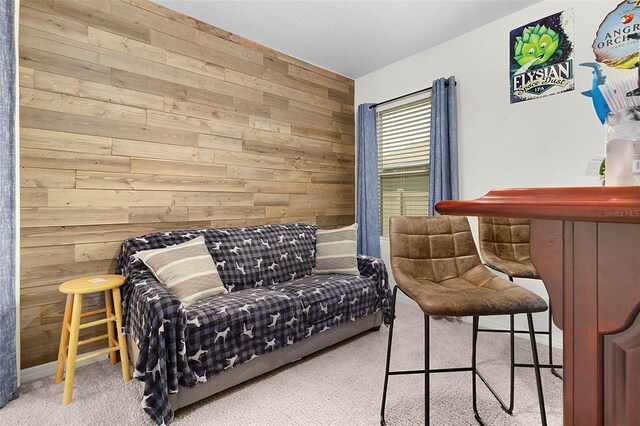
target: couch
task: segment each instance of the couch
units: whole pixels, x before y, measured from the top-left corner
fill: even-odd
[[[246,227],[159,232],[125,240],[118,261],[117,271],[129,278],[123,289],[123,328],[128,340],[135,378],[145,383],[141,405],[157,424],[169,424],[173,419],[175,410],[362,332],[379,328],[383,321],[388,324],[390,317],[390,294],[386,267],[380,259],[363,256],[357,256],[357,265],[360,275],[327,274],[319,275],[314,273],[317,226],[304,224],[277,224]],[[139,251],[168,247],[186,242],[199,236],[203,237],[227,292],[205,298],[185,307],[172,291],[165,287],[136,255]]]

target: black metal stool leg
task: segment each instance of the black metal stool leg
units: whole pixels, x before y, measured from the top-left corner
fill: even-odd
[[[380,422],[382,426],[386,425],[384,417],[388,384],[391,352],[392,344],[393,330],[395,317],[395,313],[397,293],[398,287],[396,286],[393,291],[392,299],[391,314],[387,351],[384,385],[383,390],[383,394],[381,407]]]
[[[477,369],[477,343],[478,337],[479,317],[474,315],[473,319],[472,342],[472,358],[471,362],[472,364],[471,368],[472,378],[472,402],[473,406],[474,416],[476,420],[480,425],[485,426],[485,424],[478,412],[477,405],[477,382],[476,375],[478,374]]]
[[[508,409],[503,410],[509,414],[513,413],[514,404],[515,384],[515,331],[514,314],[511,314],[510,317],[510,401]]]
[[[553,356],[552,335],[552,313],[551,306],[549,306],[548,313],[549,335],[548,353],[549,355],[549,364],[553,364]],[[554,371],[552,368],[552,372]]]
[[[534,369],[535,374],[539,405],[541,417],[541,425],[546,426],[547,424],[546,413],[542,385],[539,362],[537,349],[532,314],[527,312],[527,316],[530,338]]]
[[[552,332],[553,328],[552,315],[552,309],[550,304],[549,306],[549,319],[548,317],[549,325],[549,364],[551,365],[555,364],[553,362],[552,353],[553,349],[552,344]],[[563,380],[563,376],[553,367],[551,367],[551,373],[558,378],[562,380]]]
[[[425,326],[424,325],[425,330],[424,332],[425,346],[425,363],[424,361],[425,367],[425,381],[424,385],[425,391],[425,398],[424,402],[425,408],[425,425],[428,426],[430,423],[430,323],[429,325],[430,318],[427,314],[424,318]]]
[[[553,360],[553,350],[552,339],[553,333],[552,310],[551,305],[549,305],[548,312],[548,332],[537,332],[540,334],[548,334],[548,352],[549,364],[542,367],[543,368],[550,368],[552,374],[563,381],[563,376],[555,368],[562,368],[562,365],[554,365]],[[511,401],[509,413],[511,414],[513,407],[513,403]],[[513,277],[508,275],[509,282],[514,282]],[[511,327],[511,331],[515,330],[512,323]],[[513,393],[513,387],[512,389],[512,395]],[[513,401],[513,395],[511,400]],[[512,360],[512,365],[514,362]],[[532,365],[527,365],[530,367]]]

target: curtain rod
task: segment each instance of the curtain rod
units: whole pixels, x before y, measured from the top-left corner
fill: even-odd
[[[431,90],[432,90],[432,86],[422,89],[406,94],[390,99],[378,103],[372,104],[367,108],[372,109],[378,106],[392,102],[398,100],[418,94],[424,92]],[[448,81],[449,80],[445,81],[445,87],[449,85]],[[456,80],[455,85],[457,85],[457,81]]]

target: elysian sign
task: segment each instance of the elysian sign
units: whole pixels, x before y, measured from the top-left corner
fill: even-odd
[[[558,64],[555,64],[532,71],[514,75],[512,78],[512,87],[514,91],[514,95],[524,99],[528,95],[539,97],[552,88],[565,88],[573,83],[573,64],[572,59]]]
[[[573,10],[569,9],[546,17],[514,29],[510,34],[510,93],[511,103],[519,102],[574,90],[573,39]]]

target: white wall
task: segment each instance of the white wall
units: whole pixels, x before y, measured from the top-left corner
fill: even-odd
[[[596,117],[590,99],[580,95],[581,91],[591,89],[592,69],[578,66],[580,62],[595,61],[591,46],[600,23],[619,1],[559,1],[547,0],[439,45],[356,79],[355,105],[367,102],[378,102],[431,86],[433,79],[455,75],[457,81],[460,199],[476,198],[495,188],[569,186],[599,186],[598,176],[585,176],[586,164],[593,155],[604,155],[605,130]],[[535,20],[573,7],[575,14],[574,53],[575,91],[511,105],[509,98],[509,34],[511,30]],[[537,280],[519,280],[518,283],[546,297],[544,286]],[[383,258],[389,265],[388,240],[381,239]],[[611,78],[624,73],[604,67],[605,73]],[[546,328],[546,321],[543,315],[535,320],[538,328]],[[471,217],[471,227],[476,231],[477,221]],[[561,337],[558,333],[555,345],[561,347]],[[526,319],[519,323],[526,328]],[[502,326],[509,323],[503,318]]]

